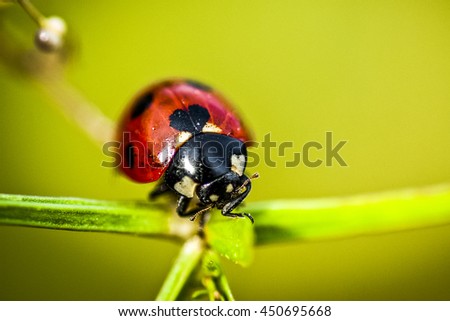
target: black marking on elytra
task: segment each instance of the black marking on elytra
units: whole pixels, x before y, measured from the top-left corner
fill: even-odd
[[[134,146],[132,143],[128,143],[125,147],[124,153],[125,163],[126,167],[130,168],[134,168],[135,163]]]
[[[212,91],[212,88],[209,86],[195,80],[191,80],[189,79],[185,81],[188,84],[193,87],[203,91]]]
[[[170,126],[180,131],[186,131],[195,134],[200,133],[203,128],[208,120],[210,119],[210,115],[207,109],[199,105],[195,104],[189,106],[187,111],[180,109],[175,110],[169,118],[170,120]]]
[[[134,119],[141,115],[144,111],[150,107],[153,101],[154,97],[153,92],[149,92],[139,98],[133,107],[131,114],[131,119]]]

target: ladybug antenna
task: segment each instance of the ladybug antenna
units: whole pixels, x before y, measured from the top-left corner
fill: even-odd
[[[214,204],[211,204],[202,209],[198,211],[190,217],[190,221],[194,221],[198,215],[200,215],[206,212],[212,208],[213,208]]]
[[[252,179],[254,179],[259,178],[259,174],[256,172],[254,173],[244,181],[240,187],[236,189],[236,191],[238,194],[242,193],[242,191],[246,185],[248,185]]]

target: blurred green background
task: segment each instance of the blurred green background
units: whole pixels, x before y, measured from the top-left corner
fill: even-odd
[[[349,166],[284,168],[284,162],[292,157],[293,149],[284,157],[274,157],[278,164],[272,168],[262,163],[256,169],[260,174],[247,201],[287,198],[304,198],[354,194],[450,181],[450,1],[132,1],[33,1],[45,14],[63,16],[77,44],[75,57],[68,67],[67,79],[115,121],[136,91],[151,82],[175,76],[199,79],[218,89],[235,104],[260,141],[268,132],[276,142],[292,141],[297,152],[308,141],[324,142],[326,131],[332,131],[336,140],[349,140],[340,153]],[[227,262],[225,268],[236,298],[240,300],[450,300],[450,226],[398,233],[325,242],[265,246],[257,249],[254,264],[245,269]],[[167,241],[94,233],[83,233],[0,226],[0,299],[7,300],[145,300],[154,298],[179,249],[178,245]],[[27,78],[10,70],[8,61],[2,60],[0,66],[0,192],[39,195],[68,196],[104,199],[144,199],[152,186],[136,184],[99,165],[105,157],[80,129],[64,118],[56,106]],[[0,10],[0,18],[6,29],[31,48],[35,25],[17,5]]]

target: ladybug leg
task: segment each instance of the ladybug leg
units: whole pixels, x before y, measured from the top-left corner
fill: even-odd
[[[232,213],[232,209],[233,211],[238,205],[242,203],[243,199],[248,195],[251,189],[251,185],[248,185],[246,189],[243,193],[238,195],[237,197],[233,199],[228,203],[223,206],[222,211],[222,215],[230,217],[247,217],[252,223],[253,225],[254,221],[254,220],[252,216],[248,213]]]
[[[230,217],[246,217],[250,220],[253,225],[254,223],[254,218],[248,213],[224,213],[226,214],[221,213],[225,216]]]
[[[169,191],[170,191],[170,189],[168,185],[164,182],[159,184],[150,192],[149,197],[150,200],[153,200],[163,194]]]
[[[181,217],[191,217],[191,221],[195,219],[196,215],[204,212],[212,208],[212,205],[211,205],[204,207],[197,207],[193,209],[189,210],[187,210],[188,207],[191,199],[185,196],[181,196],[178,200],[177,209],[176,208],[177,214]]]
[[[182,217],[189,216],[187,209],[189,205],[191,199],[185,196],[181,195],[178,200],[177,205],[176,211],[178,215]]]

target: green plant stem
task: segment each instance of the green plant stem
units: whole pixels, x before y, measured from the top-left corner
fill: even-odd
[[[205,245],[203,240],[199,236],[195,235],[184,244],[178,257],[172,267],[156,299],[159,301],[171,301],[176,300],[182,289],[188,280],[192,272],[199,263],[203,253],[205,250]]]
[[[215,289],[219,294],[221,299],[227,301],[234,301],[234,297],[220,262],[220,259],[216,253],[216,252],[210,250],[207,253],[205,259],[211,261],[209,265],[209,270],[210,268],[209,274],[211,274]],[[215,267],[212,269],[211,271],[211,267]],[[209,273],[204,273],[207,274]]]
[[[235,300],[230,287],[227,279],[224,273],[222,273],[219,278],[217,284],[218,282],[218,288],[220,289],[223,296],[226,301],[233,301]]]
[[[311,241],[349,237],[399,231],[450,224],[450,183],[435,186],[345,197],[304,200],[275,200],[248,204],[243,210],[252,214],[256,223],[248,230],[245,225],[251,225],[244,219],[223,218],[224,222],[215,223],[214,216],[205,228],[206,240],[220,254],[242,264],[247,263],[252,244],[248,242],[239,242],[235,240],[252,240],[252,236],[247,234],[255,231],[255,245],[294,241]],[[196,232],[196,225],[185,219],[166,214],[174,211],[168,205],[164,206],[143,201],[139,202],[99,201],[71,198],[43,197],[0,194],[0,224],[84,231],[92,231],[128,233],[144,236],[162,236],[180,239],[187,239]]]
[[[103,147],[104,144],[115,140],[116,127],[113,121],[104,115],[100,108],[90,101],[76,88],[69,83],[64,75],[62,66],[57,56],[50,57],[46,55],[35,54],[34,58],[35,67],[31,72],[37,86],[54,104],[63,115],[70,121],[74,123],[86,133],[89,138],[99,146]]]
[[[219,217],[218,221],[212,218],[204,230],[205,238],[203,239],[196,235],[196,224],[188,220],[169,215],[170,207],[146,202],[102,201],[73,198],[42,197],[0,194],[0,224],[83,231],[127,233],[145,236],[160,236],[188,240],[184,245],[156,300],[175,300],[203,257],[203,271],[201,275],[209,297],[216,300],[234,300],[229,285],[223,273],[216,252],[241,264],[248,264],[251,257],[252,242],[243,240],[252,240],[253,229],[246,228],[247,224],[254,229],[257,245],[291,241],[311,241],[399,231],[408,229],[450,224],[450,183],[437,186],[347,197],[306,200],[276,200],[249,204],[245,210],[253,214],[256,223],[252,227],[246,218],[234,219]],[[206,250],[208,243],[212,250]]]
[[[255,219],[255,232],[257,245],[280,242],[297,241],[313,241],[401,231],[410,229],[430,227],[446,224],[450,224],[450,183],[433,186],[343,197],[328,198],[305,200],[281,200],[253,203],[249,204],[245,210],[253,215]]]
[[[160,236],[185,239],[192,234],[194,228],[191,224],[183,225],[185,221],[168,214],[170,207],[147,202],[108,201],[92,200],[77,198],[44,197],[0,194],[0,224],[81,231],[124,233],[134,234],[144,236]]]
[[[26,0],[17,0],[18,3],[31,18],[40,26],[42,26],[42,23],[45,18],[45,17],[30,1]]]
[[[204,252],[201,272],[202,283],[210,300],[234,301],[234,298],[230,288],[226,277],[223,271],[218,254],[213,249],[209,249]]]
[[[84,95],[74,86],[68,80],[64,71],[66,66],[73,54],[73,51],[77,46],[68,39],[64,50],[51,54],[41,52],[37,50],[30,52],[26,44],[29,40],[20,33],[4,24],[0,23],[0,62],[12,72],[19,73],[21,76],[26,75],[40,91],[42,91],[49,101],[51,106],[55,107],[66,117],[68,121],[72,122],[82,129],[92,141],[101,147],[106,143],[115,140],[116,126],[112,120],[103,113],[101,109]]]

